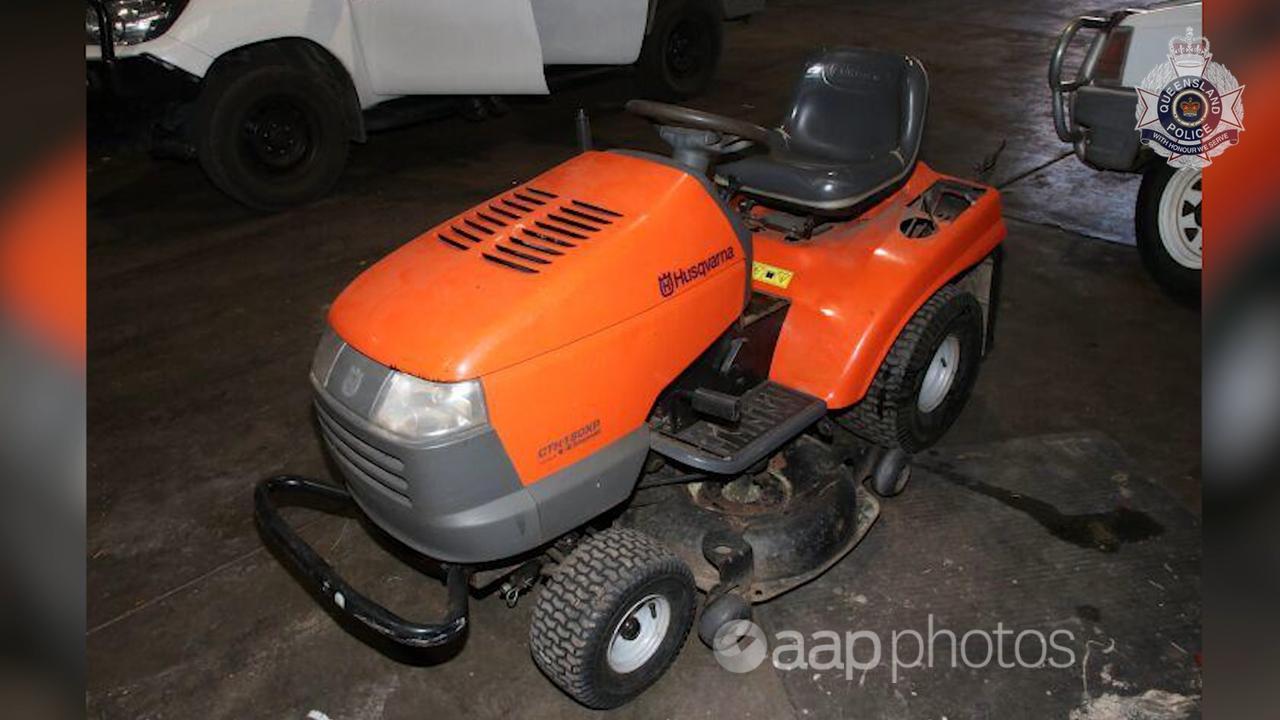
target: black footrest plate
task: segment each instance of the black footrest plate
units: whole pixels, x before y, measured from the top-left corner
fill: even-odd
[[[702,419],[673,434],[657,431],[651,434],[650,445],[654,451],[688,466],[717,474],[737,474],[771,454],[779,447],[822,417],[826,411],[825,403],[817,397],[771,382],[765,382],[747,392],[743,398],[741,419],[735,424],[711,419]]]

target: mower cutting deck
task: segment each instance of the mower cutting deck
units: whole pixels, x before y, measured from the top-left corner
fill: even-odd
[[[652,684],[674,660],[702,604],[698,633],[708,643],[735,642],[727,622],[751,617],[751,607],[818,576],[856,546],[880,513],[876,498],[900,493],[910,474],[910,455],[937,442],[963,408],[992,339],[1004,228],[996,190],[934,172],[917,160],[927,101],[927,79],[917,59],[889,53],[839,48],[809,61],[785,121],[776,130],[678,106],[634,100],[627,109],[656,123],[672,157],[627,151],[586,152],[441,224],[363,272],[334,303],[311,372],[321,433],[347,489],[288,476],[264,481],[256,495],[256,515],[265,535],[333,607],[403,645],[428,646],[453,641],[465,632],[467,589],[499,586],[509,604],[536,590],[530,644],[535,662],[566,693],[591,708],[620,706]],[[285,492],[353,503],[386,533],[445,566],[450,599],[448,617],[427,624],[404,620],[354,590],[282,520],[277,505]]]

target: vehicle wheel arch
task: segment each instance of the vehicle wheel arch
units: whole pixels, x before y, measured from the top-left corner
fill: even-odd
[[[967,292],[976,294],[984,290],[990,293],[989,299],[993,306],[999,302],[1000,268],[1004,246],[998,244],[975,261],[960,261],[959,267],[953,266],[946,275],[925,283],[921,277],[917,283],[902,282],[903,291],[894,297],[882,298],[881,307],[882,311],[876,319],[868,323],[851,343],[853,354],[835,385],[836,403],[828,398],[829,407],[836,409],[851,407],[862,400],[872,383],[875,374],[888,356],[898,336],[921,308],[943,287],[954,284]],[[982,317],[985,339],[983,356],[989,351],[997,313],[993,307]],[[864,364],[871,369],[870,373],[858,372]],[[990,267],[990,273],[984,277],[981,272],[984,267]]]
[[[344,115],[352,141],[364,142],[367,138],[362,107],[350,70],[335,55],[322,45],[308,38],[297,36],[276,38],[246,44],[227,51],[216,58],[204,76],[204,85],[215,81],[220,70],[231,65],[256,63],[288,65],[314,71],[329,82],[336,96],[344,99]]]
[[[665,0],[648,0],[648,4],[646,16],[646,22],[644,31],[644,35],[647,36],[650,34],[653,27],[658,6]],[[725,5],[724,0],[716,0],[715,4],[720,7],[723,15]]]

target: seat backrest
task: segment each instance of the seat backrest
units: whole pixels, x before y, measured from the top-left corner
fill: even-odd
[[[794,93],[791,107],[781,126],[788,136],[787,148],[801,155],[837,162],[856,162],[879,158],[898,149],[905,166],[915,161],[923,131],[928,95],[927,75],[921,63],[913,57],[897,53],[855,48],[825,49],[810,59]]]

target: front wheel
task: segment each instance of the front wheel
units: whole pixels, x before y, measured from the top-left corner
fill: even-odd
[[[636,65],[639,83],[644,94],[653,99],[671,101],[688,99],[704,92],[710,84],[720,57],[723,30],[720,7],[711,0],[660,0]]]
[[[312,201],[326,194],[337,181],[346,163],[350,135],[342,110],[342,100],[334,95],[329,83],[302,68],[282,64],[235,61],[220,67],[208,78],[197,102],[196,144],[199,161],[213,183],[236,200],[257,210],[274,211]]]
[[[642,693],[666,671],[683,646],[694,619],[695,591],[691,571],[680,559],[654,539],[638,531],[613,527],[584,539],[550,575],[538,594],[530,632],[530,646],[536,664],[558,687],[585,706],[598,709],[616,708]]]
[[[1144,264],[1149,273],[1167,293],[1179,299],[1193,300],[1199,296],[1202,265],[1202,197],[1201,170],[1197,168],[1175,168],[1160,161],[1145,172],[1138,194],[1135,216],[1135,225],[1138,248]]]

